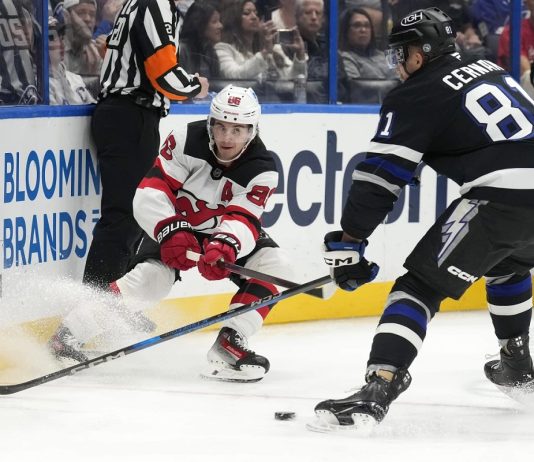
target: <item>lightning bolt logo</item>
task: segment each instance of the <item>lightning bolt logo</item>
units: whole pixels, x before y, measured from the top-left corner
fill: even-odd
[[[440,267],[443,262],[457,246],[469,231],[469,223],[478,212],[478,207],[484,201],[462,199],[458,204],[456,208],[451,214],[447,222],[442,227],[441,233],[442,235],[442,247],[438,255],[438,267]]]

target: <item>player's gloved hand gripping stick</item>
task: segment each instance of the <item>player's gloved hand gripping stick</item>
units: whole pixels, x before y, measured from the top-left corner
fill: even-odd
[[[243,276],[256,279],[267,282],[286,288],[291,288],[298,287],[300,284],[274,276],[260,272],[232,263],[220,260],[216,264],[230,272]],[[315,288],[305,292],[305,294],[322,299],[328,299],[332,297],[336,289],[335,285],[330,281],[330,283],[323,286]],[[187,257],[189,260],[198,261],[200,258],[200,254],[189,250],[187,252]]]
[[[367,243],[365,240],[358,243],[354,242],[342,242],[343,231],[335,231],[326,234],[324,239],[323,254],[326,263],[330,268],[331,277],[340,288],[347,291],[353,291],[362,285],[375,279],[379,269],[378,265],[364,258],[364,254]]]
[[[186,255],[187,249],[194,249],[197,253],[201,250],[190,224],[182,217],[178,215],[162,221],[156,226],[155,237],[160,246],[161,261],[168,266],[183,271],[193,268],[196,262],[188,259]]]
[[[216,264],[219,262],[227,262],[230,264],[234,264],[240,249],[240,244],[238,240],[232,236],[222,233],[217,233],[208,240],[207,238],[204,243],[204,254],[197,259],[197,267],[202,276],[208,280],[218,280],[223,279],[229,276],[230,270],[222,264]]]

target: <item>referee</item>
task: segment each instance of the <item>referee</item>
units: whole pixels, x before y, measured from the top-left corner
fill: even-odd
[[[132,201],[136,188],[157,157],[160,142],[159,129],[159,119],[168,113],[171,101],[181,101],[194,97],[206,97],[208,89],[207,79],[186,73],[179,65],[177,57],[180,17],[173,0],[127,0],[116,18],[114,27],[107,39],[107,49],[101,71],[101,92],[92,120],[92,132],[96,145],[102,185],[101,216],[94,229],[92,242],[88,253],[83,279],[84,283],[104,288],[125,273],[132,248],[141,232],[132,214]]]

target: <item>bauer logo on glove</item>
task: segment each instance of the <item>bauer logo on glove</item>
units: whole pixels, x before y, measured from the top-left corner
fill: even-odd
[[[179,231],[187,231],[192,232],[192,229],[188,221],[183,220],[175,221],[166,224],[160,228],[156,236],[157,242],[161,244],[164,240]]]
[[[204,253],[200,258],[198,262],[198,268],[201,275],[208,280],[219,280],[229,276],[230,271],[217,263],[222,260],[224,262],[234,264],[240,249],[240,244],[236,237],[228,234],[218,233],[211,237],[211,239],[204,242]]]
[[[196,262],[187,258],[187,251],[189,250],[199,254],[201,249],[199,244],[189,223],[179,216],[174,216],[161,222],[156,226],[155,235],[156,239],[160,244],[160,253],[162,262],[168,266],[183,271],[196,267]]]
[[[240,249],[240,244],[238,240],[232,236],[227,234],[221,233],[216,233],[218,234],[214,234],[211,238],[210,241],[219,241],[225,244],[232,246],[237,254],[239,253]]]

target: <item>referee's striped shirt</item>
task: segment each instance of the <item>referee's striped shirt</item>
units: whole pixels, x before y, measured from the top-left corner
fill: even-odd
[[[22,7],[20,0],[0,0],[0,104],[36,104],[40,98],[37,91],[36,69],[32,58],[30,46],[25,28],[32,28],[32,19],[29,12]]]
[[[188,74],[178,65],[177,50],[179,38],[180,17],[173,0],[127,0],[116,19],[113,29],[107,39],[107,49],[101,71],[101,88],[100,99],[112,94],[130,95],[148,105],[159,108],[169,109],[170,101],[181,101],[192,97],[200,92],[201,86],[198,78]]]

